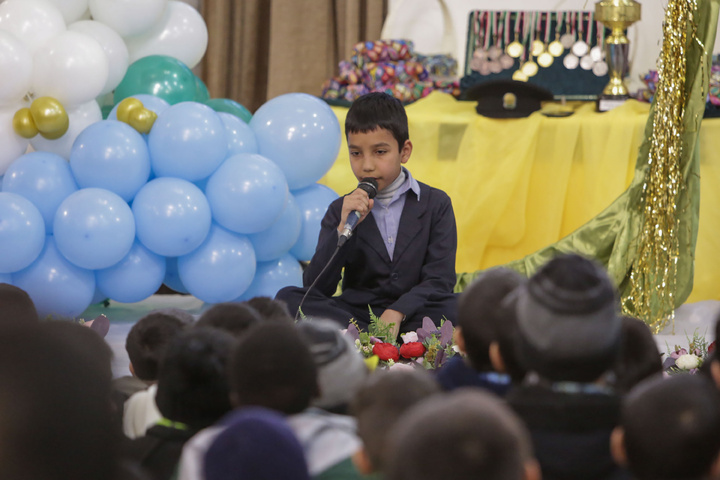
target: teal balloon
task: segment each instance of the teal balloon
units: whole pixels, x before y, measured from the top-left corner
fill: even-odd
[[[193,101],[196,95],[197,87],[196,77],[190,69],[182,62],[172,57],[161,55],[154,55],[139,59],[129,66],[125,76],[116,89],[114,95],[114,103],[116,104],[128,97],[140,94],[147,94],[154,95],[163,99],[172,105],[185,101]]]
[[[195,77],[196,88],[194,101],[201,103],[204,103],[210,99],[210,95],[207,87],[203,81],[199,77]]]
[[[224,98],[216,98],[203,102],[217,112],[222,112],[231,114],[241,119],[246,123],[249,123],[252,118],[252,115],[249,110],[239,103],[233,100]]]
[[[33,301],[38,313],[41,318],[51,315],[59,317],[73,318],[79,316],[90,304],[95,294],[95,275],[93,271],[81,268],[69,262],[60,252],[57,248],[53,236],[46,236],[45,247],[37,260],[27,268],[12,274],[13,284],[26,291]]]
[[[274,261],[258,263],[256,272],[252,284],[237,301],[242,301],[261,296],[274,298],[278,291],[283,288],[289,286],[301,287],[303,283],[302,276],[302,267],[296,258],[289,254],[287,254]]]
[[[255,274],[256,266],[256,258],[251,242],[246,236],[233,233],[214,223],[204,243],[194,251],[178,259],[178,268],[179,276],[183,284],[192,295],[208,303],[218,303],[231,301],[239,297],[250,285]]]
[[[0,253],[0,273],[11,273],[26,268],[36,260],[42,251],[45,241],[45,229],[43,217],[37,207],[32,204],[29,200],[15,193],[0,192]]]
[[[166,271],[166,262],[165,258],[150,251],[136,240],[127,256],[114,266],[96,271],[97,288],[107,296],[113,300],[124,303],[132,303],[141,301],[155,293],[162,284]]]

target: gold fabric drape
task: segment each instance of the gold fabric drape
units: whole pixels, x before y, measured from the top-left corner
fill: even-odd
[[[207,24],[209,33],[209,46],[201,66],[201,76],[207,85],[212,98],[230,98],[254,111],[267,100],[284,93],[299,92],[320,95],[323,81],[337,73],[337,64],[344,59],[348,59],[353,45],[361,41],[378,39],[387,10],[387,0],[203,0],[201,12]]]

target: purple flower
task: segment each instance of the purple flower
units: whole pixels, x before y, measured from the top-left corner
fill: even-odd
[[[453,338],[453,324],[449,321],[445,321],[442,326],[440,330],[441,334],[440,342],[443,347],[447,346],[452,342]]]
[[[353,323],[349,324],[345,334],[349,336],[353,341],[359,340],[359,332],[357,328]]]
[[[418,337],[418,341],[422,343],[423,343],[432,336],[432,334],[423,328],[419,328],[416,332]]]
[[[439,331],[434,323],[430,318],[426,316],[423,320],[422,328],[426,331],[432,335],[433,334],[439,334]]]
[[[671,353],[670,352],[670,357],[676,359],[683,355],[687,355],[689,353],[688,352],[685,348],[681,348],[681,349],[675,351]]]

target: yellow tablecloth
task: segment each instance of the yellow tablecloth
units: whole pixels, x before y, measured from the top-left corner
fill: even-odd
[[[591,219],[614,200],[630,184],[650,105],[632,101],[610,112],[596,114],[594,104],[579,105],[573,117],[549,118],[537,113],[525,119],[494,120],[476,115],[473,102],[459,102],[447,94],[434,93],[428,97],[407,107],[413,152],[408,167],[417,179],[446,191],[452,197],[458,228],[457,272],[468,272],[486,268],[518,259],[560,239]],[[701,156],[701,202],[694,289],[688,302],[720,298],[720,200],[720,119],[708,119],[703,122],[700,138]],[[353,189],[357,183],[349,167],[347,146],[344,140],[339,156],[332,168],[320,182],[343,194]],[[347,109],[333,108],[343,128]]]

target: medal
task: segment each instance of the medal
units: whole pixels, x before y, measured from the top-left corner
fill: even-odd
[[[563,64],[567,70],[573,70],[577,68],[579,64],[579,58],[573,54],[569,52],[563,59]]]
[[[537,63],[533,62],[532,58],[526,62],[522,65],[521,70],[527,77],[531,77],[535,76],[538,72],[539,68]]]
[[[491,16],[491,27],[493,43],[488,49],[488,56],[491,61],[495,61],[502,55],[503,51],[501,47],[498,44],[499,35],[498,30],[499,27],[497,23],[496,13],[492,11]]]
[[[546,12],[545,37],[545,41],[543,50],[538,57],[537,62],[541,67],[546,68],[550,67],[553,63],[555,58],[547,49],[550,36],[551,26],[551,14]]]
[[[583,40],[584,28],[584,22],[583,13],[580,13],[579,17],[578,26],[578,40],[573,44],[572,49],[572,53],[578,58],[582,57],[588,53],[589,47],[587,43]],[[590,30],[590,21],[588,24],[588,30]]]
[[[565,29],[566,33],[560,37],[560,42],[565,49],[570,49],[575,42],[575,13],[568,12],[565,21]]]
[[[565,49],[560,41],[560,28],[562,19],[564,14],[562,11],[557,14],[559,15],[556,19],[555,40],[549,44],[547,50],[553,57],[557,57],[561,56]]]
[[[512,79],[516,81],[527,82],[529,78],[520,70],[518,70],[513,73],[512,78]]]
[[[504,12],[504,17],[501,24],[502,25],[501,30],[501,37],[505,45],[508,45],[509,41],[510,26],[510,22],[511,12]],[[515,62],[513,58],[503,51],[498,59],[498,61],[503,70],[509,69],[513,67]]]
[[[498,60],[493,60],[489,62],[488,63],[490,71],[490,72],[495,74],[503,72],[503,68]]]
[[[580,67],[584,70],[590,70],[592,69],[595,62],[593,61],[592,57],[588,54],[587,54],[580,59]]]
[[[544,50],[544,44],[538,37],[539,33],[540,35],[541,15],[537,12],[533,12],[532,15],[533,28],[533,32],[531,36],[532,41],[531,46],[531,56],[539,56]]]
[[[519,12],[515,16],[514,35],[514,41],[506,46],[506,51],[507,55],[513,58],[518,58],[522,56],[524,52],[524,48],[522,44],[518,41],[520,33],[521,17],[521,13]],[[522,13],[523,20],[524,23],[524,13]]]
[[[515,60],[507,54],[503,54],[498,60],[503,69],[509,69],[513,67],[515,63]]]
[[[597,33],[597,45],[590,50],[590,54],[593,59],[595,63],[602,61],[604,56],[603,50],[604,44],[605,34],[605,30],[604,26],[600,25],[596,25]]]
[[[523,56],[521,63],[520,71],[528,78],[533,76],[537,74],[538,70],[538,65],[534,62],[533,57],[531,53],[529,49],[526,49],[525,52],[527,55],[530,52],[529,59],[525,62],[525,56]],[[531,39],[534,38],[535,22],[533,17],[533,21],[526,24],[524,24],[525,33],[524,37],[526,42],[530,42]]]
[[[594,64],[592,68],[592,71],[596,76],[601,77],[607,75],[607,74],[609,70],[607,63],[605,61],[601,61]]]

